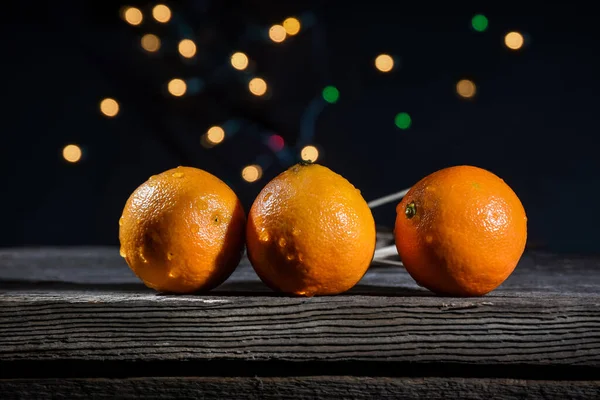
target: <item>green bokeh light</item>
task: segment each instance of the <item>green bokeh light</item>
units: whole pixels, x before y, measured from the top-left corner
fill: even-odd
[[[324,88],[322,93],[323,99],[329,103],[336,103],[339,99],[339,95],[340,95],[339,91],[336,87],[332,86],[328,86]]]
[[[412,120],[409,114],[405,112],[401,112],[396,115],[395,120],[395,124],[398,128],[403,129],[407,129],[411,126],[412,122]]]
[[[487,17],[481,14],[478,14],[473,17],[471,22],[472,24],[473,29],[479,32],[482,32],[486,30],[488,26],[488,21]]]

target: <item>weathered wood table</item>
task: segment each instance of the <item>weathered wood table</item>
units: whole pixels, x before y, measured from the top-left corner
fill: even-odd
[[[0,250],[0,398],[227,398],[420,398],[427,399],[600,398],[600,261],[592,258],[559,257],[540,253],[526,253],[514,274],[496,291],[484,297],[467,299],[438,297],[417,286],[401,267],[373,265],[359,285],[345,295],[329,297],[293,298],[274,294],[261,284],[246,260],[223,286],[207,295],[163,296],[143,287],[113,248]]]

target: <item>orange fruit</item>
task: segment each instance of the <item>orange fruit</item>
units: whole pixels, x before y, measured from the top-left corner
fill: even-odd
[[[237,196],[226,184],[208,172],[190,167],[178,167],[152,177],[133,192],[127,201],[119,222],[119,237],[121,245],[121,254],[135,274],[149,287],[161,292],[184,293],[209,290],[219,285],[230,276],[240,261],[244,243],[245,214]]]
[[[324,166],[303,162],[292,167],[275,178],[264,187],[255,200],[249,213],[246,236],[248,258],[261,280],[273,290],[300,296],[329,295],[341,293],[353,287],[363,276],[367,270],[374,254],[376,238],[375,223],[370,209],[358,190],[346,179]]]
[[[440,170],[425,177],[412,187],[397,207],[397,215],[394,232],[397,250],[407,271],[420,285],[439,294],[459,296],[479,296],[494,290],[512,273],[524,251],[527,237],[527,220],[525,211],[518,197],[504,181],[489,171],[471,166],[457,166]]]

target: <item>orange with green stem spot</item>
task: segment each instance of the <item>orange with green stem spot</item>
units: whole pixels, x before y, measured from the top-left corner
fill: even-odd
[[[437,171],[424,178],[412,187],[397,207],[397,214],[394,232],[397,250],[407,271],[421,285],[438,294],[460,296],[481,296],[497,288],[514,270],[523,253],[527,238],[527,218],[522,203],[514,192],[502,179],[490,172],[473,166],[456,166]]]

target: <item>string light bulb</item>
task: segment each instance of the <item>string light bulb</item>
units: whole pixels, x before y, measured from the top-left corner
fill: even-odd
[[[136,26],[141,24],[143,20],[143,16],[142,11],[137,8],[133,7],[129,7],[124,10],[124,11],[122,15],[123,19],[128,23],[131,25]]]
[[[293,36],[299,33],[301,26],[300,22],[297,18],[293,17],[289,17],[283,22],[283,26],[285,30],[288,35]]]
[[[225,132],[223,128],[219,126],[211,126],[213,127],[209,128],[206,134],[206,138],[209,143],[213,145],[219,144],[220,143],[224,140],[225,136]]]
[[[269,36],[272,41],[276,43],[280,43],[284,41],[286,38],[287,33],[285,28],[281,25],[277,24],[270,27],[269,32]]]
[[[390,55],[386,54],[381,54],[376,57],[375,62],[375,66],[379,71],[384,72],[390,72],[394,67],[394,60]]]
[[[185,81],[181,79],[177,78],[175,78],[168,82],[168,92],[174,96],[179,97],[184,95],[187,89],[187,86]]]
[[[315,146],[309,145],[304,147],[301,151],[300,156],[303,161],[307,161],[314,162],[318,159],[319,155],[319,151],[318,150]]]
[[[509,49],[514,50],[516,50],[521,49],[524,43],[524,38],[522,34],[514,31],[512,32],[507,33],[504,39],[505,44]]]
[[[323,89],[322,94],[323,99],[327,102],[331,104],[335,103],[339,100],[340,94],[339,90],[334,86],[328,86]]]
[[[471,98],[475,96],[476,92],[476,85],[470,80],[466,79],[462,79],[457,83],[456,88],[458,95],[464,98]]]
[[[264,79],[256,77],[250,81],[248,86],[251,93],[256,96],[263,96],[267,91],[267,84]]]
[[[248,67],[249,61],[247,55],[242,52],[235,52],[231,57],[231,65],[236,69],[242,71],[240,70],[244,70]]]
[[[118,102],[114,99],[110,98],[104,98],[100,103],[100,110],[105,116],[109,117],[113,117],[117,115],[119,111],[119,106]]]
[[[278,152],[282,150],[285,146],[285,141],[280,135],[274,134],[268,138],[267,143],[269,147],[272,151]]]
[[[262,174],[262,168],[258,165],[251,165],[244,167],[242,171],[242,177],[245,181],[250,182],[250,183],[255,182],[261,178]]]
[[[73,144],[69,144],[64,147],[62,153],[64,159],[68,162],[72,163],[76,163],[80,161],[82,156],[82,152],[81,148],[77,145]]]
[[[141,45],[143,49],[149,52],[155,52],[159,50],[161,46],[161,42],[157,35],[151,34],[145,34],[141,39]]]
[[[152,14],[154,19],[159,22],[162,23],[166,23],[170,20],[172,15],[171,11],[169,7],[163,4],[157,4],[152,10]]]
[[[409,128],[412,124],[412,120],[411,116],[407,113],[405,112],[401,112],[396,115],[394,121],[396,126],[400,129],[405,130]]]
[[[192,40],[188,39],[184,39],[179,42],[178,48],[179,52],[183,57],[188,58],[192,58],[196,53],[197,49],[196,45]]]
[[[473,29],[479,32],[483,32],[487,29],[488,25],[488,20],[486,16],[482,14],[478,14],[472,17],[471,24],[473,28]]]

